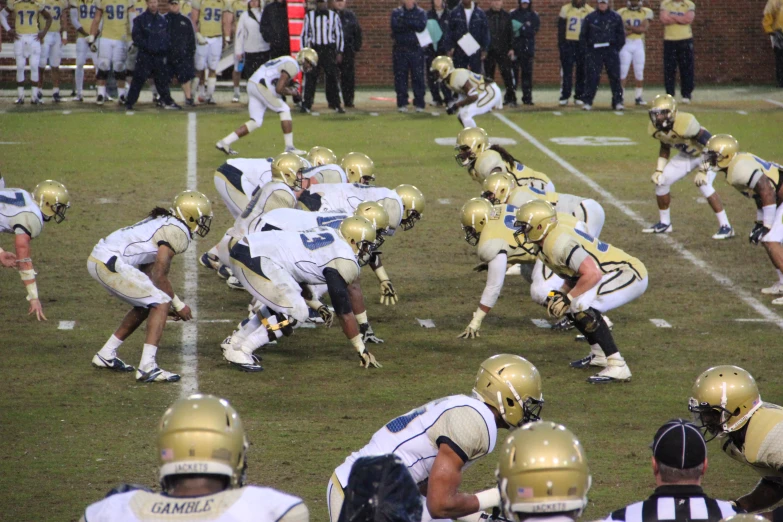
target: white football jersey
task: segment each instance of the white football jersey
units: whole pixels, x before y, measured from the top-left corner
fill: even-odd
[[[404,206],[401,198],[394,190],[383,187],[371,186],[360,184],[327,184],[314,185],[302,194],[299,199],[300,204],[312,211],[320,211],[324,212],[341,211],[353,213],[361,202],[368,201],[375,201],[382,205],[389,215],[390,225],[390,236],[398,228],[403,216]]]
[[[155,493],[139,490],[112,495],[87,507],[82,518],[82,522],[149,522],[195,520],[206,522],[308,522],[309,515],[302,499],[270,488],[250,486],[227,490],[216,494],[183,498],[174,498],[161,493]]]
[[[303,177],[310,179],[314,179],[319,183],[348,183],[347,175],[341,166],[336,164],[327,164],[324,165],[306,168],[303,172]]]
[[[109,261],[115,255],[128,265],[137,266],[152,263],[156,260],[159,246],[166,244],[177,254],[184,253],[188,248],[192,238],[190,231],[186,225],[172,215],[154,218],[149,217],[131,226],[117,230],[104,239],[101,239],[92,252],[92,256],[105,263]]]
[[[256,188],[263,186],[271,181],[271,170],[272,158],[260,158],[256,159],[244,158],[230,159],[225,162],[242,172],[241,180],[242,192],[248,196],[252,196]]]
[[[28,234],[31,238],[35,238],[41,233],[43,226],[43,217],[39,207],[34,201],[32,195],[28,192],[22,189],[11,189],[0,189],[0,232],[19,234]]]
[[[428,478],[440,444],[448,444],[467,464],[493,451],[497,438],[497,430],[495,418],[489,407],[479,400],[463,395],[455,395],[433,401],[392,420],[374,434],[369,443],[360,450],[352,454],[334,471],[342,487],[346,487],[353,463],[361,457],[382,455],[392,453],[402,459],[416,482],[421,483]]]
[[[326,280],[323,272],[325,268],[330,267],[337,269],[348,284],[352,283],[359,275],[359,267],[356,257],[351,246],[339,236],[336,230],[326,227],[321,227],[305,232],[273,231],[251,233],[246,238],[251,256],[267,258],[288,272],[297,283],[316,284],[325,284]]]
[[[259,218],[268,212],[280,208],[294,208],[297,200],[294,192],[289,186],[282,182],[277,181],[266,183],[254,194],[243,213],[237,218],[232,228],[229,229],[227,233],[238,239],[240,239],[248,234],[251,229],[251,224],[258,221]]]
[[[281,208],[273,210],[261,216],[255,221],[251,223],[249,233],[273,230],[294,231],[304,231],[320,227],[328,227],[334,229],[338,229],[343,220],[352,215],[345,212],[312,212],[296,209]]]
[[[289,56],[281,56],[281,57],[270,60],[256,70],[248,81],[259,84],[263,80],[269,90],[274,90],[273,83],[279,79],[283,70],[287,73],[290,79],[294,79],[300,71],[299,65],[295,59]]]

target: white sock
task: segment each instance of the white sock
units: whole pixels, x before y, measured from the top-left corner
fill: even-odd
[[[217,245],[214,245],[208,252],[208,254],[217,258],[219,257],[218,249]]]
[[[104,85],[98,85],[97,87],[98,95],[106,97],[106,86]]]
[[[635,90],[635,96],[637,99],[642,98],[643,94],[643,88],[640,87],[636,87]]]
[[[221,140],[225,145],[230,145],[235,142],[239,140],[239,136],[235,133],[237,132],[232,132],[232,133],[225,137]]]
[[[283,138],[284,136],[285,147],[288,148],[293,148],[294,146],[293,138],[293,134],[292,132],[290,133],[284,133]]]
[[[368,323],[368,320],[366,310],[364,310],[366,311],[355,315],[357,321],[360,325],[366,323]]]
[[[781,270],[776,269],[779,279],[779,281],[782,285],[783,283],[783,272],[781,272]]]
[[[208,77],[207,82],[207,95],[208,97],[212,97],[215,91],[217,78],[215,77]]]
[[[237,98],[240,94],[240,89],[237,85],[235,88],[234,86],[234,93]]]
[[[119,87],[118,90],[118,95],[121,97],[126,95],[126,88],[124,87]]]
[[[83,67],[77,67],[75,75],[75,88],[77,97],[82,95],[84,78],[84,71]]]
[[[24,87],[22,86],[18,87],[17,88],[18,94],[18,98],[24,98]]]
[[[269,336],[266,328],[262,324],[246,337],[246,345],[250,347],[254,350],[259,348],[269,342]]]
[[[670,209],[662,210],[659,209],[660,218],[660,222],[664,224],[671,224],[670,211]]]
[[[153,345],[148,344],[144,344],[143,349],[141,360],[139,365],[139,369],[143,371],[148,371],[157,366],[156,361],[156,357],[157,347]]]
[[[197,93],[200,84],[200,80],[196,75],[191,81],[191,92],[193,93]]]
[[[198,95],[203,98],[206,94],[206,87],[204,83],[200,83],[198,87]]]
[[[596,344],[592,344],[591,347],[591,354],[595,357],[605,357],[605,355],[603,351],[600,346],[600,345]]]
[[[105,359],[111,360],[116,357],[116,353],[119,348],[123,343],[123,341],[118,339],[115,335],[112,335],[107,341],[104,345],[99,351],[98,354]]]
[[[725,210],[722,211],[715,214],[719,222],[720,226],[730,226],[728,218],[726,213]]]
[[[246,322],[239,331],[239,335],[245,339],[257,329],[261,326],[261,322],[257,314],[256,314]]]
[[[618,360],[624,362],[624,358],[621,355],[619,351],[607,357],[608,360]]]

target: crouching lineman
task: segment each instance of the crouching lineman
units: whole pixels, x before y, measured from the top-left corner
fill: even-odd
[[[477,155],[490,147],[489,136],[483,128],[475,127],[469,127],[460,131],[456,139],[455,149],[456,153],[454,157],[458,165],[467,169],[469,173],[474,180],[479,181],[476,176],[474,166]]]
[[[642,233],[671,233],[673,229],[671,221],[670,210],[671,199],[670,190],[671,185],[683,178],[700,166],[702,150],[712,135],[689,113],[678,111],[675,99],[669,94],[657,96],[653,101],[649,113],[648,131],[651,137],[660,141],[660,146],[656,169],[651,178],[655,186],[655,191],[659,212],[659,222],[651,227],[643,229]],[[694,182],[713,210],[719,222],[719,231],[711,237],[718,240],[734,237],[734,231],[730,224],[720,198],[713,187],[715,173],[699,172],[694,178]],[[671,159],[672,148],[677,149],[677,155]]]
[[[544,201],[532,201],[519,208],[514,226],[519,230],[514,234],[518,244],[535,243],[538,247],[538,256],[548,268],[565,280],[561,290],[551,292],[547,300],[547,313],[558,320],[568,313],[575,325],[591,345],[591,354],[570,364],[575,368],[604,367],[599,373],[587,379],[588,383],[604,383],[630,380],[631,372],[615,344],[611,331],[602,314],[640,297],[647,290],[648,280],[646,268],[639,260],[612,246],[596,239],[581,230],[559,223],[559,216],[552,205]]]
[[[753,490],[733,501],[737,508],[749,512],[758,511],[772,506],[783,500],[783,471],[780,466],[783,453],[783,407],[762,401],[756,382],[749,372],[736,366],[723,365],[710,368],[700,375],[694,384],[688,408],[704,430],[708,441],[717,437],[724,452],[733,459],[754,469],[762,478]]]
[[[147,218],[133,225],[115,231],[97,244],[88,259],[87,268],[91,276],[111,294],[133,306],[114,333],[92,359],[92,366],[122,372],[130,372],[135,369],[117,357],[118,348],[146,320],[147,326],[141,361],[136,372],[136,380],[140,382],[177,382],[181,376],[161,369],[156,362],[156,353],[169,314],[184,321],[192,319],[191,309],[175,295],[168,274],[174,256],[186,252],[195,234],[203,238],[209,233],[212,217],[212,206],[207,197],[197,191],[184,191],[175,197],[171,210],[155,207]]]
[[[272,179],[272,166],[273,158],[238,158],[229,159],[214,172],[214,180],[215,188],[234,219],[237,219],[242,212],[247,206],[252,196],[258,188],[263,186]]]
[[[516,159],[501,146],[495,145],[477,155],[474,166],[475,170],[474,178],[481,183],[490,175],[497,172],[505,172],[513,176],[518,186],[528,186],[543,192],[555,192],[555,186],[547,175],[532,169]]]
[[[331,301],[344,333],[356,350],[362,367],[381,367],[372,354],[366,349],[352,305],[353,297],[348,286],[359,277],[360,267],[368,263],[376,232],[369,220],[359,217],[350,217],[343,221],[338,230],[322,227],[303,233],[278,231],[256,232],[245,237],[230,249],[230,259],[232,271],[244,288],[259,302],[278,314],[276,324],[272,324],[256,315],[245,325],[252,333],[223,349],[224,358],[246,371],[262,371],[252,354],[257,348],[287,333],[295,323],[308,321],[310,308],[302,294],[301,285],[327,285]]]
[[[228,155],[238,154],[230,147],[233,143],[262,126],[265,111],[269,109],[277,113],[280,119],[286,150],[300,155],[306,153],[294,147],[292,122],[290,109],[283,97],[290,94],[297,103],[298,90],[293,84],[294,79],[301,71],[306,73],[313,69],[318,63],[318,55],[312,48],[302,48],[295,59],[289,56],[282,56],[267,62],[256,70],[248,81],[247,89],[249,100],[248,108],[251,119],[236,130],[216,143],[216,148]]]
[[[309,522],[309,512],[302,499],[271,488],[245,485],[248,443],[242,421],[236,411],[226,400],[210,395],[196,394],[177,401],[165,411],[158,428],[157,453],[160,465],[159,476],[162,492],[157,493],[125,484],[114,490],[104,499],[88,506],[80,520],[84,522],[135,522],[166,519],[211,521],[218,522]]]
[[[421,520],[462,518],[500,505],[500,495],[497,487],[474,494],[466,494],[459,491],[463,470],[475,461],[492,452],[497,442],[498,428],[511,429],[538,420],[543,403],[541,380],[538,370],[527,360],[516,355],[500,354],[489,358],[480,365],[471,396],[454,395],[435,400],[392,420],[374,434],[369,443],[358,451],[351,454],[334,472],[327,486],[327,501],[331,522],[337,522],[344,499],[344,492],[352,466],[358,458],[392,453],[403,460],[427,501]]]
[[[449,115],[457,114],[460,122],[465,128],[477,126],[474,117],[490,112],[493,108],[502,109],[502,98],[500,90],[497,84],[478,73],[463,68],[455,69],[452,59],[447,56],[438,56],[432,62],[430,71],[436,75],[439,82],[445,82],[447,87],[453,92],[457,94],[457,100],[448,105],[447,111]]]
[[[506,517],[515,522],[549,522],[579,519],[588,502],[587,495],[591,486],[591,478],[585,452],[582,445],[573,433],[564,426],[546,421],[528,424],[510,433],[501,447],[496,476],[501,499],[501,506]]]
[[[14,52],[17,72],[16,76],[18,97],[14,104],[20,105],[24,104],[25,67],[29,58],[31,86],[32,91],[31,104],[38,104],[43,103],[38,94],[39,68],[41,53],[41,44],[45,39],[52,23],[52,17],[49,11],[45,9],[44,3],[37,0],[12,0],[0,9],[0,24],[14,42]],[[9,12],[18,20],[13,30],[9,25],[7,19]],[[45,26],[39,31],[38,21],[40,15],[45,21]]]
[[[0,232],[15,234],[15,255],[0,249],[0,262],[6,267],[16,266],[27,292],[27,299],[29,303],[28,315],[35,313],[37,320],[46,320],[38,294],[36,279],[31,257],[30,241],[38,236],[42,231],[44,222],[53,221],[60,224],[65,218],[65,214],[70,205],[70,196],[64,185],[56,181],[48,180],[38,184],[31,194],[22,189],[0,189]]]
[[[726,176],[727,182],[747,197],[755,200],[757,208],[756,221],[749,237],[750,244],[757,245],[761,242],[778,274],[779,281],[771,286],[760,291],[764,294],[783,294],[783,208],[783,184],[781,178],[783,167],[773,162],[766,161],[752,154],[740,152],[738,141],[730,135],[721,134],[711,137],[704,149],[703,171],[723,172]],[[783,304],[783,298],[776,298],[771,304]]]

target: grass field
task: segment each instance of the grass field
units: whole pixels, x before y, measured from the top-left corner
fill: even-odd
[[[515,139],[512,153],[534,168],[550,174],[559,191],[596,198],[608,215],[602,238],[641,259],[650,271],[650,288],[642,298],[612,313],[617,342],[635,375],[629,384],[598,387],[584,383],[588,374],[568,369],[568,362],[588,351],[571,333],[556,333],[536,327],[529,319],[546,318],[545,310],[530,303],[527,284],[509,277],[497,306],[484,322],[479,340],[456,339],[469,321],[484,287],[484,276],[470,271],[477,262],[459,227],[459,208],[480,189],[454,162],[452,148],[434,144],[436,137],[452,137],[460,130],[455,119],[441,115],[356,112],[344,116],[294,117],[297,146],[328,145],[339,155],[356,149],[374,158],[379,185],[416,184],[428,198],[423,220],[411,231],[399,234],[384,245],[384,261],[401,298],[396,308],[379,306],[377,283],[369,271],[362,275],[372,327],[387,342],[372,350],[384,367],[376,371],[361,370],[339,328],[304,330],[265,351],[262,374],[239,373],[223,361],[218,344],[245,314],[246,294],[230,290],[210,272],[198,268],[198,389],[230,399],[243,417],[251,443],[249,480],[301,495],[310,507],[312,521],[326,522],[325,487],[332,470],[386,421],[434,398],[470,391],[479,362],[494,353],[522,354],[537,366],[544,377],[544,418],[566,424],[586,446],[594,483],[586,519],[595,519],[649,492],[653,486],[647,446],[658,426],[671,417],[686,416],[690,387],[700,371],[716,364],[737,364],[754,373],[766,401],[782,403],[780,314],[758,290],[776,279],[763,249],[749,247],[746,237],[755,217],[754,206],[721,180],[715,182],[739,237],[723,243],[710,240],[718,224],[690,180],[673,187],[674,240],[707,265],[699,267],[659,237],[642,236],[639,225],[495,116],[477,119],[491,136]],[[121,481],[156,486],[155,426],[166,406],[179,396],[183,385],[139,385],[131,376],[93,370],[90,359],[116,327],[127,308],[104,291],[86,272],[86,259],[98,239],[143,217],[154,205],[166,205],[187,183],[187,116],[148,109],[127,117],[123,112],[75,110],[68,116],[48,105],[45,111],[0,113],[0,169],[9,187],[33,188],[38,181],[52,177],[68,185],[73,204],[63,225],[49,224],[32,246],[47,322],[38,324],[25,315],[24,291],[16,273],[0,270],[0,518],[7,520],[77,520],[84,507]],[[658,145],[646,135],[647,112],[630,110],[620,117],[606,110],[589,113],[540,107],[534,112],[503,111],[508,118],[648,221],[658,221],[651,182]],[[760,99],[726,97],[691,108],[711,133],[731,132],[744,148],[768,160],[783,161],[780,138],[783,110]],[[212,144],[247,118],[245,113],[198,111],[198,187],[216,203],[212,234],[194,244],[200,255],[229,227],[229,216],[213,187],[212,172],[225,160]],[[757,476],[721,454],[713,443],[706,488],[714,497],[735,498],[750,489]],[[236,146],[244,158],[268,156],[283,148],[276,118],[269,118],[264,127]],[[168,325],[157,359],[163,368],[178,371],[182,349],[181,325]],[[467,471],[462,489],[475,491],[492,485],[496,460],[494,453]],[[607,136],[631,139],[633,146],[597,147],[557,145],[552,137]],[[778,322],[736,322],[762,317],[735,294],[740,289],[774,311]],[[144,338],[138,333],[122,346],[120,356],[136,365]],[[184,261],[178,258],[172,271],[175,290],[183,289]],[[415,318],[431,318],[438,328],[420,329]],[[73,330],[58,330],[59,321],[76,321]],[[731,278],[733,289],[716,282],[715,275]],[[664,319],[672,328],[656,328],[649,319]],[[2,236],[0,247],[12,249],[11,235]]]

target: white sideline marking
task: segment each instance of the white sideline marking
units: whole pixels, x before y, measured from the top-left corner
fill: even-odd
[[[73,112],[69,110],[66,110],[61,112],[63,113],[61,114],[65,115],[69,115]]]
[[[134,115],[134,111],[126,111],[125,115],[130,116]]]
[[[15,145],[22,144],[22,142],[0,142],[0,145]]]
[[[546,329],[551,329],[552,325],[547,321],[543,319],[539,319],[531,318],[531,321],[536,327]]]
[[[379,113],[375,112],[370,112],[369,115],[372,116],[379,116]]]
[[[780,107],[783,107],[783,103],[773,100],[769,99],[765,99],[765,101],[771,104],[776,105]]]
[[[95,201],[99,204],[110,204],[117,203],[115,202],[117,201],[112,198],[99,198]]]
[[[743,110],[738,110],[737,113],[741,115],[748,115],[748,112]]]
[[[776,324],[779,328],[783,329],[783,319],[777,314],[754,297],[750,293],[735,285],[734,281],[728,277],[715,271],[713,267],[687,249],[679,242],[673,239],[667,234],[656,234],[657,240],[662,241],[679,255],[710,276],[719,284],[734,294],[757,313],[765,319]],[[589,177],[552,151],[531,135],[506,117],[497,113],[492,114],[537,148],[594,191],[601,195],[605,203],[612,205],[641,227],[647,227],[652,225]]]
[[[652,318],[651,317],[650,322],[658,328],[672,328],[671,324],[670,324],[666,321],[662,319],[658,319]]]
[[[440,112],[435,111],[430,113],[433,117],[437,117],[440,116]]]
[[[696,196],[695,201],[697,204],[705,204],[708,202],[706,198],[702,197],[697,197]]]
[[[562,112],[556,111],[555,112],[554,110],[553,115],[558,116],[562,116]]]
[[[180,392],[181,397],[186,397],[198,391],[198,378],[197,374],[198,366],[197,355],[198,323],[194,321],[184,322],[181,335],[182,345],[181,361],[182,367],[180,372],[182,385]],[[184,286],[182,298],[190,307],[194,316],[198,317],[198,277],[197,246],[194,242],[185,253],[185,263]],[[197,190],[197,114],[193,112],[188,114],[187,131],[187,190]]]
[[[768,320],[761,318],[736,318],[735,321],[738,322],[750,322],[755,323],[768,322],[772,322]]]
[[[440,204],[447,205],[451,203],[450,199],[438,199],[438,203]]]
[[[617,116],[623,116],[624,114],[624,112],[622,111],[614,111],[614,114]]]
[[[220,319],[202,320],[193,318],[195,319],[188,322],[171,320],[167,320],[167,324],[171,324],[182,325],[193,323],[227,323],[236,322],[229,319]]]
[[[73,330],[75,326],[75,321],[60,321],[59,324],[58,329],[61,330]]]

